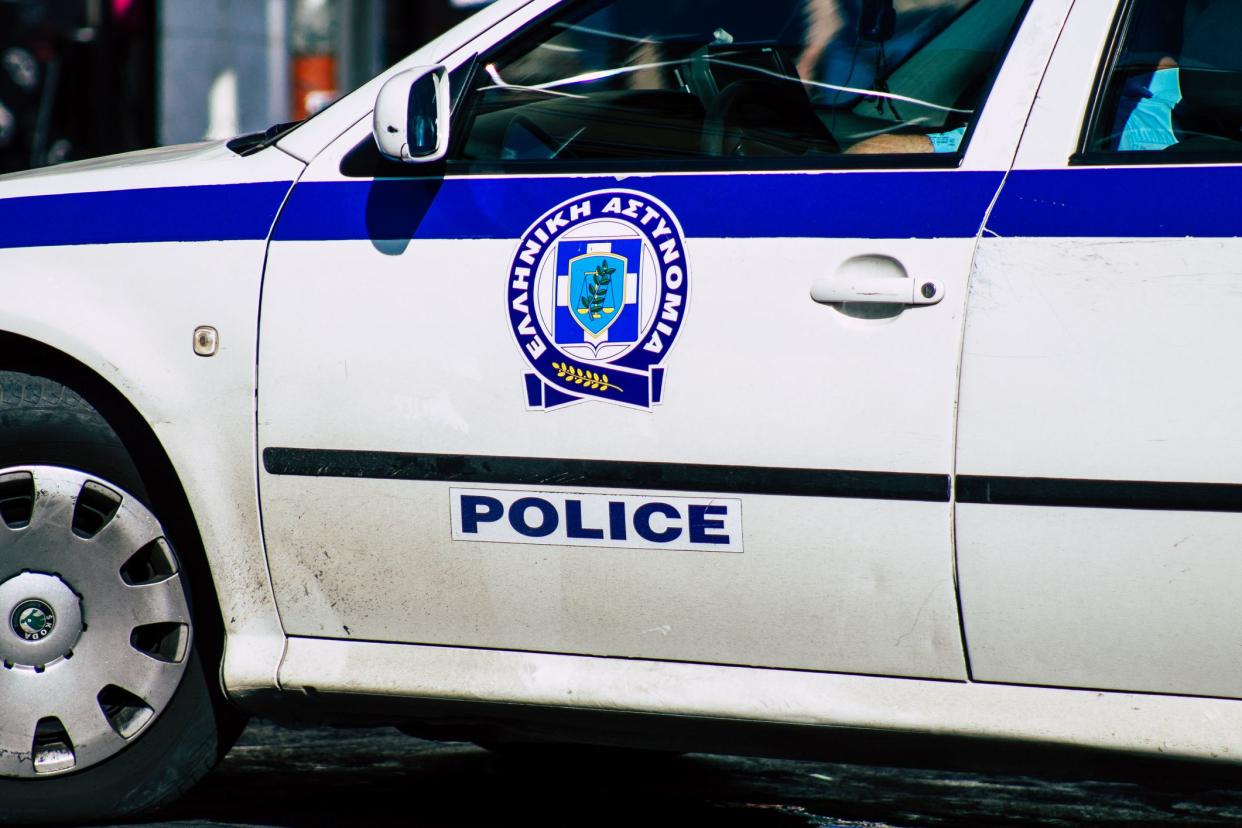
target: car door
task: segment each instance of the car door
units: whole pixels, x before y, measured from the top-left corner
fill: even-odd
[[[1004,2],[899,3],[892,30],[866,30],[855,15],[835,31],[803,31],[804,4],[641,2],[566,3],[506,20],[513,33],[495,47],[464,43],[446,58],[456,94],[453,147],[443,167],[400,166],[378,158],[368,121],[353,125],[313,161],[285,207],[271,243],[263,296],[259,382],[260,480],[267,552],[283,622],[291,635],[964,679],[955,586],[949,496],[957,370],[967,277],[985,212],[999,187],[1068,1]]]
[[[1242,175],[1242,7],[1231,1],[1077,3],[1035,106],[1014,170],[999,198],[980,246],[964,347],[957,496],[957,530],[964,625],[973,675],[977,680],[1236,697],[1242,694],[1242,609],[1234,589],[1242,575],[1242,463],[1237,426],[1242,410],[1236,379],[1242,308],[1242,217],[1237,194]]]

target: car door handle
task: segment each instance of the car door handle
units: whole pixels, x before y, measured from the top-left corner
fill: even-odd
[[[940,283],[930,280],[917,280],[906,277],[902,278],[855,276],[838,274],[820,279],[812,284],[810,293],[813,300],[823,304],[858,303],[914,305],[933,305],[939,303],[943,297],[944,291]]]

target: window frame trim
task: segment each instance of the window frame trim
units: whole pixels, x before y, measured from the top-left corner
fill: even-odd
[[[1099,125],[1106,94],[1105,84],[1114,74],[1122,49],[1122,44],[1126,42],[1134,19],[1134,11],[1137,0],[1123,0],[1118,5],[1111,27],[1107,43],[1099,61],[1093,82],[1092,95],[1079,135],[1076,152],[1070,157],[1070,163],[1075,164],[1088,157],[1121,155],[1125,153],[1094,151],[1089,149],[1091,139]]]

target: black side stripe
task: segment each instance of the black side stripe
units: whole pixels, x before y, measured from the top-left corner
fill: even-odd
[[[262,451],[265,471],[278,475],[524,485],[577,486],[596,488],[615,488],[933,502],[949,502],[949,475],[667,463],[507,457],[285,448],[271,447]]]
[[[263,451],[264,470],[275,475],[569,487],[614,488],[931,502],[950,502],[948,475],[767,467],[673,464],[638,462],[286,448],[271,447]],[[956,480],[957,503],[1177,511],[1242,512],[1242,484],[1094,480],[961,475]]]
[[[1158,482],[1008,477],[959,475],[956,481],[956,500],[960,503],[1071,507],[1114,509],[1219,512],[1242,512],[1242,485],[1180,482]]]

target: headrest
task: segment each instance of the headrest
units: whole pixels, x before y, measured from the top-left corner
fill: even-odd
[[[1179,64],[1189,69],[1211,69],[1229,71],[1242,71],[1242,3],[1237,0],[1189,0],[1186,7],[1185,29]]]
[[[1153,0],[1136,6],[1136,12],[1130,23],[1126,49],[1129,63],[1137,65],[1153,65],[1166,56],[1175,56],[1181,53],[1184,21],[1189,13],[1177,3],[1166,0]]]

